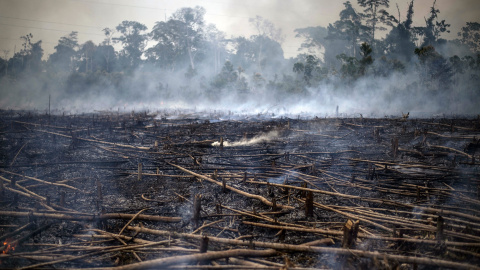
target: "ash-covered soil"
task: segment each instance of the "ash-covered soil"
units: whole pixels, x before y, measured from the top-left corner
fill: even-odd
[[[1,111],[0,118],[0,250],[0,268],[79,268],[118,267],[122,269],[160,269],[169,267],[179,269],[299,269],[312,268],[339,269],[437,269],[478,268],[480,264],[480,141],[480,118],[454,118],[411,119],[407,117],[369,119],[361,118],[318,118],[308,119],[277,117],[262,115],[241,118],[230,115],[170,112],[142,113],[101,112],[78,115],[48,115],[31,112]]]

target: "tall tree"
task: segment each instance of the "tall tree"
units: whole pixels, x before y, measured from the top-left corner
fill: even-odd
[[[115,30],[107,27],[103,29],[102,30],[103,34],[104,32],[105,37],[103,43],[102,41],[102,45],[111,45],[113,36],[115,34]]]
[[[447,88],[451,85],[452,81],[453,74],[452,67],[444,57],[437,52],[433,46],[425,46],[427,47],[416,48],[415,53],[418,57],[420,64],[420,69],[419,75],[421,76],[421,80],[427,88],[438,91],[443,90]]]
[[[234,67],[231,63],[230,61],[226,61],[219,74],[216,75],[211,83],[211,86],[216,87],[214,88],[220,89],[224,88],[228,86],[231,86],[235,84],[239,76],[238,71],[236,71]]]
[[[349,0],[344,3],[345,8],[340,12],[340,19],[333,23],[328,26],[328,34],[327,39],[335,40],[345,40],[349,45],[351,53],[350,53],[352,57],[356,57],[356,49],[359,44],[362,40],[364,42],[368,40],[368,28],[362,24],[362,17],[353,7]]]
[[[255,28],[257,30],[257,34],[261,36],[265,36],[272,40],[273,40],[281,44],[284,40],[284,36],[281,29],[276,27],[271,21],[262,17],[257,15],[255,18],[250,18],[249,21]]]
[[[303,55],[298,57],[300,61],[296,62],[293,66],[293,71],[299,75],[307,86],[312,86],[314,82],[321,81],[319,80],[323,79],[324,71],[320,66],[320,61],[316,56],[312,55]]]
[[[480,23],[476,22],[467,22],[465,26],[461,28],[461,32],[458,32],[458,36],[460,37],[460,41],[468,46],[473,53],[480,53]]]
[[[213,55],[213,64],[215,73],[217,73],[221,63],[225,62],[225,58],[227,54],[226,47],[228,40],[226,40],[226,35],[223,31],[218,30],[216,26],[212,24],[208,24],[206,28],[206,40],[210,49],[206,51],[210,53],[210,60]]]
[[[388,29],[384,25],[392,27],[395,22],[397,22],[396,18],[388,13],[385,8],[389,8],[389,0],[358,0],[359,5],[364,8],[364,12],[363,16],[366,22],[366,24],[370,29],[370,39],[369,43],[375,48],[375,34],[377,30],[383,31]]]
[[[148,29],[145,25],[135,21],[124,21],[115,28],[122,36],[113,38],[113,42],[120,43],[123,45],[123,49],[121,53],[124,68],[129,69],[130,71],[138,67],[142,61],[141,57],[143,55],[147,40],[147,36],[144,32]]]
[[[360,49],[360,54],[362,58],[361,58],[359,62],[360,66],[359,71],[359,75],[362,76],[366,75],[368,69],[373,63],[372,53],[373,51],[370,45],[365,42],[361,44]]]
[[[301,45],[301,49],[307,49],[309,53],[313,54],[317,51],[326,50],[327,43],[327,39],[329,31],[325,27],[319,26],[314,27],[310,27],[295,29],[294,31],[296,34],[295,38],[303,38],[304,40]]]
[[[413,10],[414,1],[412,0],[409,4],[407,13],[406,20],[397,24],[387,35],[385,39],[386,51],[390,58],[394,58],[401,61],[408,62],[410,61],[413,55],[415,48],[415,38],[414,29],[412,28],[414,9]]]
[[[262,71],[269,67],[272,68],[278,68],[284,59],[284,54],[281,45],[267,36],[261,35],[254,35],[249,38],[239,37],[234,40],[234,54],[232,57],[232,63],[245,69],[251,68],[253,64],[257,69],[257,71]]]
[[[255,28],[257,31],[257,36],[253,37],[257,46],[258,53],[256,55],[256,60],[257,66],[261,71],[265,65],[261,63],[267,59],[263,54],[265,44],[263,43],[266,42],[273,41],[279,44],[283,43],[284,37],[282,34],[282,29],[278,28],[270,21],[258,15],[254,18],[250,18],[249,21]]]
[[[18,56],[22,59],[22,69],[25,70],[36,72],[40,71],[42,68],[42,64],[43,50],[41,46],[42,42],[41,40],[34,43],[32,41],[33,36],[31,33],[24,36],[21,36],[21,40],[23,40],[22,46],[22,50],[20,51]]]
[[[194,8],[182,8],[176,11],[167,22],[157,22],[154,27],[150,35],[157,43],[148,52],[149,58],[161,63],[161,65],[175,69],[176,63],[180,63],[187,59],[190,70],[195,71],[196,63],[199,54],[202,54],[205,39],[204,28],[205,23],[204,21],[205,9],[198,6]]]
[[[184,24],[183,28],[178,30],[183,30],[182,33],[184,36],[185,47],[187,51],[189,57],[190,63],[190,68],[195,71],[195,57],[201,46],[204,39],[204,24],[205,26],[204,16],[206,12],[204,8],[199,6],[194,7],[196,8],[182,8],[178,10],[172,15],[172,19],[180,22]]]
[[[111,45],[99,45],[95,50],[93,56],[93,64],[96,68],[96,70],[104,71],[106,72],[110,72],[114,71],[116,62],[116,53],[113,46]]]
[[[8,74],[8,66],[9,58],[8,60],[10,50],[2,50],[3,54],[3,56],[0,61],[0,76],[7,76]]]
[[[94,71],[94,64],[93,57],[95,52],[97,48],[95,44],[90,40],[81,45],[81,48],[79,52],[80,52],[82,60],[83,63],[79,69],[80,70],[86,72],[90,71],[90,72]]]
[[[55,71],[60,72],[69,71],[73,71],[75,67],[75,60],[77,52],[78,44],[78,32],[72,31],[69,35],[61,37],[58,42],[58,43],[55,47],[55,53],[51,54],[48,61]]]
[[[361,58],[359,60],[355,57],[350,57],[344,54],[337,55],[337,59],[341,61],[342,65],[340,71],[344,79],[347,79],[348,82],[351,82],[367,74],[374,61],[372,57],[372,51],[373,53],[372,47],[367,43],[365,42],[360,45],[360,54]]]
[[[112,64],[115,60],[116,54],[115,50],[112,44],[113,35],[115,34],[115,30],[107,27],[101,30],[104,32],[105,37],[103,42],[99,45],[95,51],[94,56],[94,63],[98,66],[99,70],[103,70],[109,73],[112,69]]]
[[[444,21],[446,20],[438,21],[437,20],[440,10],[435,7],[437,1],[435,0],[432,5],[430,9],[430,15],[428,19],[425,19],[426,26],[420,29],[422,30],[424,39],[422,45],[423,47],[430,46],[435,46],[439,43],[443,43],[445,41],[440,39],[441,33],[449,33],[451,32],[447,29],[451,26]]]

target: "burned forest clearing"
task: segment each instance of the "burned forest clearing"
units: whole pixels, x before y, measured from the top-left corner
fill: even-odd
[[[121,113],[106,112],[72,115],[52,115],[23,111],[0,111],[0,268],[39,269],[79,268],[118,269],[442,269],[480,269],[480,118],[445,118],[413,119],[407,117],[363,118],[292,118],[261,115],[238,117],[231,114],[170,111]]]

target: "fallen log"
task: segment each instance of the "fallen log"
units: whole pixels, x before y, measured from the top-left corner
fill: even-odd
[[[81,268],[84,269],[123,270],[155,269],[159,269],[175,265],[182,264],[195,263],[204,261],[213,260],[232,257],[262,257],[273,256],[277,255],[277,251],[272,249],[262,250],[240,249],[233,250],[221,251],[216,251],[198,254],[187,255],[179,256],[174,256],[147,261],[137,263],[133,263],[128,265],[106,268]]]
[[[336,196],[349,199],[356,199],[369,202],[382,204],[386,205],[406,207],[406,208],[415,209],[418,211],[421,211],[433,213],[442,213],[445,215],[449,215],[461,217],[471,220],[476,221],[480,221],[480,217],[463,213],[458,211],[454,211],[441,209],[437,209],[430,207],[425,207],[417,205],[403,203],[397,202],[391,200],[383,199],[370,198],[336,192],[326,191],[327,190],[313,189],[307,188],[289,185],[270,183],[268,183],[269,185],[283,188],[287,188],[305,191],[311,191],[317,193],[328,195]],[[267,185],[267,182],[255,181],[247,181],[247,183]]]
[[[343,255],[350,255],[375,259],[393,260],[402,263],[408,263],[420,265],[425,265],[461,269],[473,269],[480,270],[480,267],[466,263],[449,261],[440,259],[435,259],[423,257],[418,257],[397,255],[353,249],[349,249],[328,247],[316,247],[301,245],[285,244],[265,242],[255,241],[246,241],[213,237],[209,237],[209,241],[231,245],[248,246],[252,244],[256,247],[293,252],[326,253],[326,254]],[[203,236],[183,233],[177,233],[173,232],[136,227],[129,226],[127,229],[150,234],[174,237],[200,240]]]
[[[31,221],[23,226],[13,231],[2,236],[0,236],[0,241],[2,241],[19,233],[27,229],[28,229],[33,226],[33,223]]]
[[[35,193],[22,186],[14,181],[10,180],[1,176],[0,175],[0,180],[2,180],[12,185],[14,186],[12,187],[17,187],[23,190],[24,192],[21,191],[19,192],[11,187],[6,187],[7,189],[11,191],[27,197],[34,198],[44,201],[46,201],[46,198]]]
[[[461,155],[463,155],[469,158],[470,159],[472,159],[472,155],[467,154],[467,153],[461,151],[453,148],[444,146],[434,145],[427,144],[428,147],[434,148],[448,150],[457,153]]]
[[[151,148],[149,147],[143,147],[128,145],[121,144],[103,141],[99,140],[76,137],[75,138],[76,140],[80,140],[90,142],[102,144],[110,145],[118,147],[122,147],[127,148],[141,150],[148,150]],[[59,136],[67,138],[73,138],[72,136],[54,132],[51,132],[43,130],[37,130],[37,131],[50,134]]]
[[[273,206],[273,203],[265,198],[261,196],[248,193],[240,190],[228,185],[225,185],[225,188],[246,197],[256,199],[269,206]],[[224,186],[223,183],[215,180],[206,176],[194,172],[177,165],[167,162],[168,164],[177,168],[183,171],[192,175],[208,181],[212,183],[216,184],[222,187]],[[287,209],[294,209],[294,207],[290,206],[283,205],[277,204],[276,206],[280,208]]]
[[[44,184],[57,186],[66,188],[82,192],[84,192],[74,187],[64,184],[60,184],[52,182],[50,182],[39,179],[32,177],[27,176],[11,172],[4,170],[0,170],[0,172],[23,177],[28,179],[36,181]]]
[[[27,266],[26,267],[18,268],[22,270],[29,269],[37,269],[43,266],[55,264],[69,261],[76,260],[92,256],[98,254],[114,252],[126,250],[131,250],[142,247],[149,247],[158,245],[162,245],[167,243],[170,241],[166,240],[168,241],[153,242],[144,244],[136,245],[130,245],[119,247],[107,248],[101,249],[103,250],[93,252],[78,256],[70,256],[66,258],[53,261],[46,262]]]
[[[137,216],[134,214],[108,213],[105,214],[95,215],[79,213],[74,215],[61,214],[43,213],[36,212],[31,213],[27,212],[3,211],[0,211],[0,216],[23,217],[27,217],[31,216],[39,218],[55,219],[74,220],[84,220],[89,221],[107,219],[130,219],[134,218],[138,220],[144,220],[164,222],[170,222],[174,223],[179,222],[183,219],[180,217],[169,217],[161,216],[145,215],[141,214]]]

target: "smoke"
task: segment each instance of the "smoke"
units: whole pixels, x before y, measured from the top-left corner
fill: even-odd
[[[52,78],[44,74],[37,76],[26,74],[16,80],[6,77],[0,78],[0,108],[5,109],[30,110],[46,111],[50,103],[52,113],[79,113],[100,110],[127,112],[134,110],[162,111],[167,110],[222,111],[242,115],[268,114],[274,117],[315,117],[356,116],[360,115],[372,117],[397,116],[410,111],[410,117],[428,117],[436,114],[457,115],[474,115],[480,113],[478,102],[479,84],[470,78],[468,73],[457,75],[455,84],[449,89],[428,90],[423,84],[413,63],[405,73],[394,73],[386,77],[367,76],[350,83],[344,82],[342,76],[332,75],[313,87],[308,87],[301,91],[286,88],[296,84],[293,73],[285,67],[278,67],[285,72],[281,76],[267,72],[263,73],[261,85],[256,82],[253,70],[246,71],[238,78],[244,78],[249,88],[239,89],[235,83],[222,88],[215,88],[211,84],[215,74],[210,67],[204,66],[199,68],[199,74],[193,78],[187,79],[183,70],[174,72],[144,67],[129,75],[120,73],[59,76]]]
[[[83,72],[52,71],[47,68],[35,73],[12,74],[0,77],[0,108],[5,109],[49,111],[55,114],[101,111],[128,112],[132,111],[173,112],[186,111],[224,114],[241,116],[246,118],[261,115],[265,117],[289,117],[294,118],[363,116],[368,117],[397,117],[410,111],[410,117],[430,117],[438,114],[449,115],[474,115],[480,113],[478,98],[480,87],[478,69],[468,69],[454,73],[449,84],[443,84],[439,78],[425,72],[425,68],[412,52],[412,61],[405,63],[404,71],[392,71],[382,65],[382,57],[375,57],[370,71],[357,78],[348,78],[341,69],[341,61],[337,61],[335,53],[327,56],[335,63],[322,63],[316,68],[328,70],[313,82],[305,82],[304,75],[293,72],[293,65],[302,58],[285,60],[280,52],[278,43],[262,41],[262,57],[247,56],[226,50],[220,55],[210,47],[200,56],[194,74],[187,68],[188,64],[177,62],[174,68],[156,66],[162,64],[145,61],[134,71],[124,71],[119,67],[111,73],[101,71],[82,73]],[[448,42],[436,49],[448,63],[448,57],[453,55],[464,56],[468,54],[467,49],[453,42]],[[260,53],[256,48],[248,52]],[[334,47],[345,48],[349,47],[340,45]],[[230,69],[224,64],[231,63]],[[439,74],[446,77],[450,74]]]
[[[278,131],[270,131],[270,132],[258,135],[250,139],[243,138],[243,139],[239,141],[233,142],[224,141],[223,144],[224,147],[231,147],[248,146],[252,145],[271,141],[276,139],[280,136]],[[217,147],[221,145],[221,142],[217,141],[212,143],[212,146],[216,146]]]
[[[215,90],[209,83],[214,74],[207,74],[207,69],[198,78],[186,79],[183,73],[137,71],[131,77],[123,74],[112,74],[100,75],[93,83],[86,78],[77,79],[65,78],[50,79],[28,75],[15,81],[8,78],[2,78],[0,88],[0,108],[6,109],[47,111],[49,104],[49,95],[52,113],[79,113],[100,110],[119,111],[144,110],[155,111],[170,110],[221,111],[242,115],[268,114],[274,117],[315,117],[356,116],[361,115],[371,117],[398,116],[409,111],[411,117],[428,117],[436,114],[473,115],[480,113],[478,102],[479,85],[465,77],[460,79],[454,87],[440,91],[428,91],[421,85],[414,72],[404,74],[396,73],[386,77],[366,77],[349,84],[344,84],[339,77],[323,81],[317,86],[308,88],[301,92],[283,90],[281,85],[270,89],[268,85],[252,86],[254,82],[250,81],[250,88],[243,92],[233,86]]]

